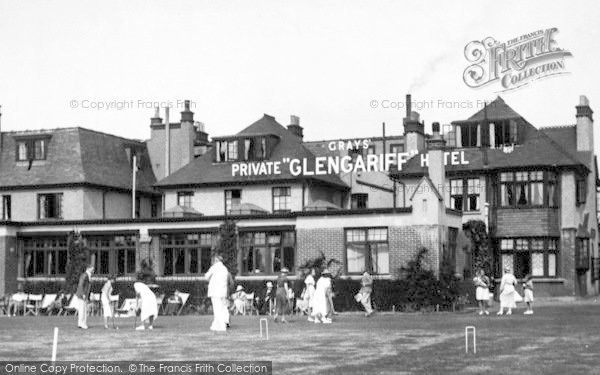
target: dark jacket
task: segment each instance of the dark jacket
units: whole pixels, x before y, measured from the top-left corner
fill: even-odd
[[[86,300],[87,300],[90,292],[91,285],[89,276],[87,272],[84,272],[80,277],[76,293],[76,295],[79,299]]]

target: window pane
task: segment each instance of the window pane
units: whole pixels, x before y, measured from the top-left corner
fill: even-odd
[[[176,274],[180,274],[185,273],[185,254],[183,249],[175,249],[175,272]]]
[[[379,229],[369,229],[368,232],[368,240],[371,241],[387,241],[387,229],[381,228],[377,228]]]
[[[128,249],[127,252],[127,273],[135,273],[135,268],[136,264],[135,257],[135,249]]]
[[[534,182],[536,183],[531,183],[531,204],[534,205],[542,205],[543,203],[543,183],[541,182]]]
[[[211,265],[211,252],[210,248],[203,248],[201,249],[200,262],[200,266],[201,264],[200,271],[202,273],[206,273],[210,267]]]
[[[556,268],[556,254],[551,253],[549,254],[548,255],[548,276],[554,277],[557,275]]]
[[[531,257],[532,271],[532,275],[535,276],[544,276],[544,254],[542,253],[532,253]]]
[[[198,271],[198,249],[194,248],[190,248],[192,249],[188,249],[190,260],[190,273],[197,273]]]
[[[513,267],[513,255],[511,254],[502,254],[502,270],[503,270],[507,267],[509,267],[512,271]]]
[[[371,247],[372,271],[378,274],[389,274],[389,252],[387,244],[379,243],[381,244],[372,244]]]
[[[365,270],[366,252],[366,245],[360,244],[348,244],[347,253],[348,273],[360,273]]]
[[[169,248],[165,248],[167,249],[164,249],[164,275],[172,275],[173,273],[173,249]]]
[[[501,242],[501,249],[504,250],[512,250],[514,247],[514,240],[510,239],[502,239]]]

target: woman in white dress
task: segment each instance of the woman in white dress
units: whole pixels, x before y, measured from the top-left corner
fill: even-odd
[[[507,311],[506,315],[512,315],[512,309],[516,307],[516,303],[522,300],[521,296],[516,292],[515,287],[517,284],[517,280],[511,272],[510,267],[505,267],[503,276],[501,280],[500,287],[500,297],[499,295],[500,302],[500,309],[496,315],[502,315],[505,307]]]
[[[137,309],[141,309],[140,317],[142,324],[136,328],[136,330],[153,329],[153,322],[156,318],[158,314],[157,302],[155,294],[153,293],[147,285],[139,281],[134,283],[134,289],[136,293],[137,305]]]
[[[314,276],[315,278],[316,273],[314,268],[312,268],[309,275],[305,279],[304,284],[305,282],[305,289],[303,297],[304,297],[304,305],[306,306],[308,313],[308,321],[313,322],[312,313],[314,296],[315,290],[315,281]]]
[[[327,317],[331,313],[329,306],[329,296],[331,292],[331,274],[326,268],[321,274],[321,276],[316,283],[316,287],[314,295],[313,308],[313,318],[315,323],[332,323],[331,319]]]

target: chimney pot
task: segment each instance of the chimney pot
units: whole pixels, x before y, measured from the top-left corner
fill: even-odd
[[[189,111],[190,109],[190,100],[185,100],[184,103],[185,111]]]
[[[181,112],[181,122],[188,122],[193,124],[194,122],[194,114],[190,109],[190,100],[185,100],[184,103],[184,111]]]
[[[299,117],[294,115],[291,115],[290,118],[290,125],[300,125],[299,123],[300,121]]]
[[[406,96],[406,118],[409,119],[410,119],[412,110],[411,96],[412,95],[408,94]]]
[[[433,122],[432,125],[432,130],[434,134],[440,133],[440,123],[438,122]]]

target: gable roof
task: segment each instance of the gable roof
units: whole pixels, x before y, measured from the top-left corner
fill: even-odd
[[[241,176],[232,176],[231,169],[232,162],[214,162],[214,152],[208,152],[155,184],[159,188],[183,186],[190,186],[257,183],[274,183],[285,180],[299,180],[300,177],[291,174],[286,164],[282,163],[280,174]],[[302,139],[293,134],[276,121],[274,117],[265,114],[264,116],[238,133],[237,136],[274,135],[279,139],[278,143],[271,153],[269,159],[271,161],[281,161],[285,158],[298,159],[307,159],[310,166],[314,164],[315,155],[302,143]],[[305,176],[304,178],[317,182],[336,186],[347,190],[347,186],[337,175],[322,175],[320,176]]]
[[[456,148],[451,151],[462,151],[465,155],[464,159],[470,164],[462,165],[446,165],[446,171],[451,173],[488,170],[494,170],[514,168],[555,167],[569,167],[585,169],[591,169],[588,160],[591,160],[588,152],[577,152],[576,147],[576,135],[574,126],[538,129],[522,118],[499,97],[488,106],[487,118],[491,121],[495,119],[516,119],[519,129],[519,137],[521,143],[508,150],[491,148],[487,149],[477,148]],[[422,176],[427,168],[422,168],[420,159],[417,155],[404,164],[402,170],[392,174],[397,177]],[[481,110],[463,122],[478,121],[484,120],[483,110]],[[455,125],[464,121],[456,121]]]
[[[521,116],[509,106],[505,102],[499,95],[496,99],[489,103],[483,108],[471,116],[465,121],[479,121],[483,120],[487,116],[487,120],[508,119],[512,119],[521,118]]]
[[[0,159],[0,189],[11,189],[58,185],[92,185],[115,189],[131,190],[132,178],[132,167],[125,149],[125,145],[132,144],[143,149],[138,165],[141,167],[137,174],[137,187],[138,191],[149,193],[156,193],[152,186],[155,181],[148,154],[143,143],[136,141],[107,134],[88,129],[78,127],[47,130],[20,132],[8,132],[2,133]],[[34,161],[30,167],[28,161],[16,161],[16,137],[34,138],[38,136],[49,136],[46,148],[46,159],[41,161]]]
[[[419,182],[414,190],[414,191],[408,200],[412,201],[414,197],[417,193],[421,191],[420,186],[425,183],[429,185],[429,187],[434,194],[435,194],[439,201],[443,201],[443,198],[439,191],[428,175],[424,175]]]

